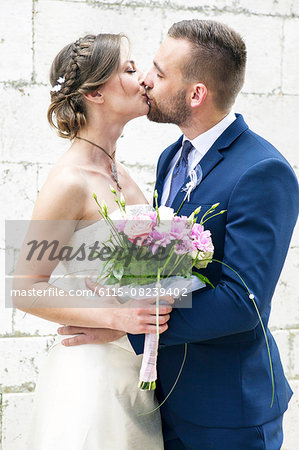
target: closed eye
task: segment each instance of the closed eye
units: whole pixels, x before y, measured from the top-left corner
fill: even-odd
[[[127,60],[126,72],[129,73],[136,73],[136,69],[135,62],[132,60],[128,61]]]
[[[165,73],[164,70],[162,70],[159,64],[155,61],[153,61],[153,64],[156,72],[157,78],[161,79],[165,77]]]

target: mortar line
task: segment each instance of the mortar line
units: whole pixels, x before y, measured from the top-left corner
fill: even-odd
[[[0,394],[0,450],[2,447],[2,424],[3,410],[2,406],[3,404],[3,399],[1,391]],[[2,389],[2,387],[0,384],[0,388]]]
[[[283,93],[283,80],[284,68],[283,70],[284,60],[285,42],[285,23],[286,19],[283,19],[282,24],[282,31],[281,50],[281,64],[280,77],[280,81],[281,93]]]
[[[281,18],[298,18],[299,15],[291,12],[287,14],[260,12],[250,11],[252,10],[242,7],[238,7],[233,8],[229,6],[226,6],[222,8],[215,6],[184,6],[183,2],[180,4],[167,3],[157,4],[154,3],[150,4],[145,4],[137,0],[133,1],[129,4],[123,4],[123,2],[105,3],[105,1],[91,0],[86,3],[85,1],[75,2],[72,0],[56,0],[56,1],[72,3],[81,3],[96,7],[104,7],[107,9],[115,9],[116,5],[118,7],[132,9],[140,8],[157,9],[164,9],[180,11],[191,11],[202,13],[209,16],[212,12],[216,14],[227,13],[237,15],[242,14],[248,16],[264,17]]]
[[[32,0],[32,11],[31,24],[32,28],[31,39],[32,59],[32,67],[31,82],[34,83],[35,83],[36,79],[35,66],[35,18],[36,10],[35,5],[37,0]]]
[[[243,14],[247,16],[281,18],[291,18],[289,19],[299,18],[299,14],[296,14],[291,11],[287,14],[260,12],[256,12],[246,8],[238,6],[239,4],[238,0],[235,1],[235,7],[226,6],[222,8],[215,6],[184,6],[183,0],[181,4],[174,4],[171,2],[166,1],[161,4],[152,3],[152,4],[143,3],[137,0],[136,1],[132,0],[131,4],[124,4],[122,0],[111,3],[106,3],[105,1],[97,0],[90,0],[86,2],[85,0],[78,1],[72,0],[54,0],[58,2],[81,4],[88,5],[86,6],[102,7],[108,10],[115,10],[115,7],[118,7],[132,9],[140,8],[157,9],[164,9],[180,11],[192,11],[202,13],[208,16],[212,13],[216,14],[227,13],[237,15]],[[34,0],[32,1],[36,2],[39,0]]]
[[[31,87],[35,86],[40,87],[46,87],[48,83],[34,81],[30,82],[24,81],[26,80],[18,79],[20,80],[8,81],[0,81],[0,86],[2,85],[5,87],[11,88],[18,89],[25,87]],[[277,92],[248,92],[244,91],[239,94],[242,95],[248,95],[266,97],[277,96]],[[295,93],[279,92],[279,94],[283,94],[286,97],[298,97],[299,93]]]

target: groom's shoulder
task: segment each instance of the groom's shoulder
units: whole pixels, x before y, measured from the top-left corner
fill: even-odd
[[[260,159],[275,159],[280,161],[289,165],[289,163],[282,153],[283,149],[279,149],[269,141],[257,133],[250,129],[248,129],[244,134],[244,138],[248,140],[248,143],[252,150],[256,152],[256,156]]]
[[[230,163],[231,174],[235,174],[236,180],[254,184],[256,188],[259,184],[263,190],[266,182],[269,182],[273,188],[273,180],[275,180],[276,185],[283,189],[291,190],[294,198],[298,196],[298,183],[296,175],[291,165],[279,150],[283,151],[286,149],[277,149],[273,144],[263,137],[249,128],[247,128],[231,146],[226,153],[227,158],[227,163]],[[274,188],[273,192],[276,192]]]
[[[247,126],[247,127],[237,140],[237,145],[241,147],[243,151],[248,151],[254,161],[257,160],[256,162],[260,160],[269,159],[274,159],[280,161],[285,164],[290,165],[286,158],[284,157],[282,153],[284,149],[279,149],[275,147],[272,143],[253,130]]]

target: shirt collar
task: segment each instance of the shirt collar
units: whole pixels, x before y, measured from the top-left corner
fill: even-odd
[[[195,149],[203,156],[204,156],[218,138],[225,130],[227,128],[233,123],[236,118],[235,114],[232,111],[214,126],[205,132],[201,134],[192,140],[190,141]],[[184,134],[182,144],[188,139]]]

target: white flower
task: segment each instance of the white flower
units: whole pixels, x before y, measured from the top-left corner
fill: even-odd
[[[58,84],[56,84],[49,90],[52,92],[56,92],[60,91],[62,87],[61,85],[65,82],[65,78],[63,77],[59,77],[56,82]]]
[[[61,90],[62,86],[59,84],[56,85],[51,88],[51,92],[57,92]]]
[[[191,193],[197,185],[197,175],[195,170],[193,168],[190,174],[190,180],[182,190],[187,193],[186,194],[184,199],[184,201],[187,197],[189,202],[190,200],[190,195]]]
[[[186,194],[183,201],[184,202],[185,202],[187,198],[189,202],[190,200],[190,195],[193,190],[199,185],[202,179],[203,175],[202,169],[199,163],[195,168],[191,170],[190,175],[190,180],[185,186],[182,190],[182,191],[186,192]]]
[[[171,227],[172,221],[174,217],[174,209],[169,207],[163,206],[163,205],[158,208],[158,209],[160,220],[159,226],[157,227],[157,231],[159,231],[159,233],[168,233],[171,231]]]
[[[173,219],[174,215],[174,209],[166,206],[161,206],[158,208],[160,220],[166,221],[167,220],[171,221]]]
[[[204,252],[200,251],[198,255],[198,257],[197,254],[198,252],[193,250],[191,253],[191,256],[194,261],[196,257],[197,256],[197,260],[195,264],[195,267],[199,269],[204,268],[208,267],[207,266],[211,261],[213,257],[213,252]]]

